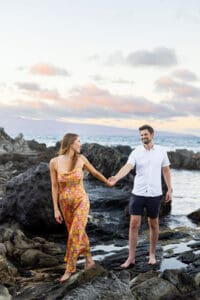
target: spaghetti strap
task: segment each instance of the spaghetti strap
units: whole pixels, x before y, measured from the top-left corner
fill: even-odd
[[[59,155],[56,160],[57,164],[57,177],[59,173],[59,171],[58,173],[59,169],[59,163],[58,165]]]

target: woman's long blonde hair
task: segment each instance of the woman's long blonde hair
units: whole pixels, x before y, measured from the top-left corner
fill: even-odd
[[[69,151],[70,147],[78,137],[78,135],[73,133],[68,133],[66,134],[65,134],[61,142],[61,145],[59,151],[59,155],[63,155],[67,153]],[[77,152],[74,152],[69,170],[70,171],[74,169],[78,159],[79,155]]]

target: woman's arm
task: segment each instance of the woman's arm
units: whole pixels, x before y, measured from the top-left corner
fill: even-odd
[[[171,179],[171,175],[169,166],[164,166],[166,167],[162,167],[163,176],[168,189],[166,195],[165,201],[168,202],[172,200],[172,194]]]
[[[105,176],[95,169],[92,165],[84,155],[81,155],[82,160],[83,158],[84,165],[83,165],[88,172],[89,172],[95,177],[99,180],[103,182],[110,187],[113,185],[105,178]]]
[[[55,218],[58,223],[62,223],[63,219],[58,206],[58,186],[57,175],[57,171],[55,167],[55,158],[50,160],[50,175],[51,179],[52,193],[53,204],[54,210],[54,214]]]

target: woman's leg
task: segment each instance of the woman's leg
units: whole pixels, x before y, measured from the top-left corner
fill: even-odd
[[[68,237],[66,258],[67,266],[66,270],[71,273],[75,272],[76,270],[76,264],[78,256],[81,253],[88,257],[92,256],[90,254],[89,241],[87,236],[85,232],[85,230],[87,222],[89,209],[89,201],[84,199],[79,204],[76,208],[73,214],[73,219],[70,228]]]
[[[64,201],[60,201],[60,208],[62,212],[63,217],[67,228],[68,234],[70,231],[71,225],[73,221],[73,209],[72,205],[64,199]],[[70,272],[68,272],[67,267],[65,271],[65,272],[61,278],[60,277],[60,282],[63,282],[70,278],[72,273]],[[67,249],[66,251],[66,252],[64,260],[66,262],[66,266],[67,266]],[[67,248],[67,246],[66,244],[66,250]]]

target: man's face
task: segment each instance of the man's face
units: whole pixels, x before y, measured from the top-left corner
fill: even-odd
[[[149,131],[145,129],[145,130],[140,131],[141,141],[144,143],[142,144],[147,144],[151,143],[153,138],[153,133],[152,135]]]

